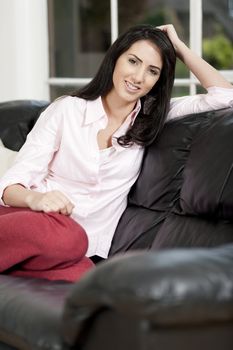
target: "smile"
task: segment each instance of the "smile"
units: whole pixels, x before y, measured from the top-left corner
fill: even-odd
[[[125,81],[125,82],[127,89],[128,90],[132,92],[136,92],[136,91],[140,90],[140,88],[131,83],[127,81]]]

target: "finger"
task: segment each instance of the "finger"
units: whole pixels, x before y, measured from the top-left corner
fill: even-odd
[[[60,202],[54,199],[51,199],[49,202],[47,199],[47,201],[43,203],[42,208],[43,211],[46,212],[59,212],[61,208],[65,207],[64,206],[62,202],[60,200]]]
[[[60,209],[60,211],[59,212],[64,215],[69,216],[70,214],[65,206],[64,208]]]
[[[50,210],[54,212],[60,212],[62,214],[67,215],[71,215],[72,211],[74,207],[74,205],[70,202],[66,205],[63,204],[62,201],[53,201],[55,202],[51,202],[49,205]]]
[[[51,205],[45,203],[45,204],[42,205],[41,210],[46,213],[51,212],[53,212],[54,211],[52,207],[51,206]]]
[[[74,208],[75,207],[73,203],[69,202],[67,206],[66,205],[67,209],[68,215],[71,215]]]
[[[49,198],[47,198],[45,202],[48,205],[56,211],[58,211],[63,208],[65,208],[68,202],[69,201],[65,200],[62,198],[54,194],[49,196],[51,197]]]
[[[73,204],[62,192],[58,191],[54,191],[55,193],[54,192],[55,197],[59,202],[57,203],[60,203],[62,209],[62,205],[63,203],[63,207],[67,207],[68,208],[68,212],[73,209],[74,205]]]
[[[65,202],[69,201],[69,199],[66,195],[59,191],[51,191],[50,193],[54,196]]]
[[[156,28],[163,30],[167,30],[168,26],[169,25],[159,25],[161,26],[156,26]]]
[[[74,207],[74,205],[63,193],[59,192],[58,194],[57,192],[57,195],[60,200],[63,204],[63,207],[61,206],[62,213],[65,213],[65,215],[69,215],[71,214]]]
[[[74,206],[70,201],[65,195],[59,191],[51,191],[46,193],[45,193],[41,201],[40,206],[40,208],[41,206],[43,211],[48,212],[50,211],[55,212],[60,212],[66,215],[70,215]]]
[[[65,215],[69,215],[67,216],[71,215],[71,214],[73,210],[74,206],[70,201],[65,207],[60,210],[60,214],[61,213]]]

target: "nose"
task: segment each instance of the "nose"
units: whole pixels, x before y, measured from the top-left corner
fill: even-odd
[[[137,83],[138,84],[143,82],[144,80],[145,72],[143,68],[144,67],[138,67],[136,71],[135,71],[133,76],[134,82],[135,83]]]

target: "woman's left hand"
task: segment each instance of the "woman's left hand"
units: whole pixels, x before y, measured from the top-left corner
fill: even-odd
[[[199,81],[202,86],[206,89],[209,87],[214,86],[226,88],[232,88],[232,85],[213,67],[209,64],[202,58],[194,52],[179,38],[175,29],[172,24],[167,24],[156,27],[166,33],[173,45],[176,52],[177,56],[196,77]]]
[[[172,24],[168,24],[155,27],[161,30],[166,33],[173,45],[178,57],[180,56],[179,46],[182,44],[184,44],[182,40],[180,40],[174,27]]]

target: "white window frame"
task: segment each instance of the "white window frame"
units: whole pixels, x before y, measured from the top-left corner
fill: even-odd
[[[49,63],[47,16],[47,0],[0,0],[0,43],[1,41],[0,72],[1,81],[0,90],[0,102],[12,100],[27,99],[39,99],[48,100],[50,95],[48,83],[49,71]]]
[[[202,17],[203,13],[202,8],[202,0],[189,0],[189,7],[190,25],[189,29],[190,31],[190,48],[199,55],[202,56]],[[58,78],[54,77],[48,79],[48,84],[51,86],[82,86],[90,82],[91,78]],[[111,29],[111,44],[117,39],[118,35],[118,0],[110,0]],[[177,78],[175,79],[174,86],[188,86],[190,95],[195,94],[197,89],[198,81],[191,72],[189,77],[185,79]],[[233,70],[226,70],[221,72],[225,77],[228,81],[233,82]]]

